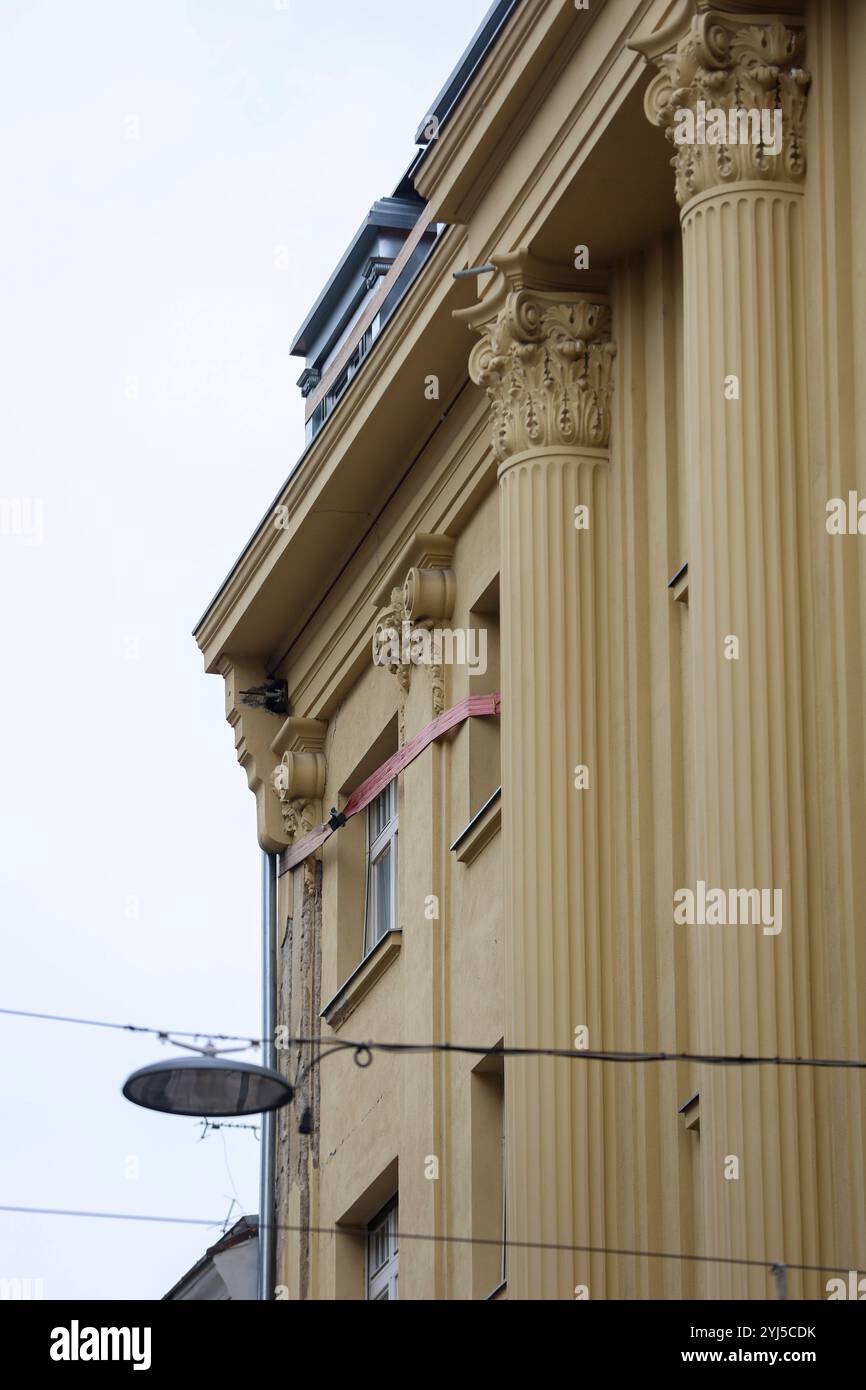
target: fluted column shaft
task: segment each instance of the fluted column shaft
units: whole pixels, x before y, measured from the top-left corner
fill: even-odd
[[[806,790],[801,657],[802,623],[803,480],[808,476],[806,399],[805,266],[803,238],[804,123],[809,78],[799,65],[804,36],[797,15],[754,14],[696,0],[697,11],[674,48],[648,54],[662,69],[646,93],[647,112],[672,140],[683,235],[686,464],[688,497],[689,632],[695,725],[695,873],[709,892],[764,890],[759,917],[752,905],[681,923],[694,964],[693,1039],[702,1054],[810,1055],[810,956],[807,922]],[[703,1067],[697,1076],[701,1099],[698,1253],[793,1262],[813,1258],[817,1243],[813,1077],[789,1069]],[[720,1264],[706,1266],[703,1289],[709,1297],[768,1297],[767,1272]],[[764,132],[757,141],[746,137],[749,110]],[[706,139],[711,122],[719,139]]]
[[[599,599],[594,548],[604,527],[608,458],[603,450],[548,450],[517,455],[501,467],[501,625],[503,644],[502,756],[506,958],[506,1041],[517,1046],[573,1047],[576,1027],[587,1027],[589,1046],[598,1046],[601,1035],[601,938],[596,781],[599,776],[596,647]],[[506,1063],[508,1235],[515,1240],[603,1245],[602,1080],[597,1064],[545,1059]],[[509,1295],[518,1298],[573,1298],[575,1285],[593,1286],[589,1258],[514,1248],[508,1254]],[[588,506],[592,529],[576,535],[572,518],[578,505]],[[574,769],[586,765],[591,786],[576,790]]]
[[[690,483],[689,543],[693,697],[696,710],[696,870],[709,888],[768,891],[777,920],[723,925],[686,925],[701,965],[696,1015],[699,1052],[736,1054],[810,1055],[810,1037],[801,643],[798,493],[806,459],[802,193],[786,186],[738,186],[701,195],[687,206],[683,220],[687,430]],[[799,1262],[815,1248],[811,1079],[788,1072],[706,1068],[701,1076],[703,1172],[706,1241],[725,1252]],[[719,1296],[764,1297],[766,1278],[719,1265],[707,1289]],[[726,400],[722,383],[733,373],[739,380],[740,400]],[[739,1160],[739,1177],[724,1176],[728,1155]]]
[[[506,1046],[570,1048],[577,1028],[588,1029],[588,1047],[601,1046],[602,907],[599,879],[597,802],[599,701],[605,696],[596,666],[604,597],[599,591],[599,555],[605,545],[611,367],[615,350],[609,336],[609,308],[601,295],[591,301],[550,284],[554,274],[517,255],[498,259],[502,283],[489,302],[463,315],[483,335],[469,362],[473,379],[487,387],[492,406],[493,446],[500,463],[501,532],[502,744]],[[588,1256],[522,1247],[520,1243],[603,1244],[602,1079],[596,1064],[525,1058],[506,1060],[506,1172],[509,1299],[574,1299],[577,1284],[592,1290],[594,1267]],[[575,787],[575,769],[587,767],[589,787]]]

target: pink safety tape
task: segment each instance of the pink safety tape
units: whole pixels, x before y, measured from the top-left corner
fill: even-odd
[[[468,718],[499,715],[501,708],[501,695],[497,693],[468,697],[438,716],[360,784],[351,795],[336,821],[330,820],[310,832],[280,854],[279,869],[280,876],[296,867],[311,855],[343,824],[356,814],[367,807],[386,786],[434,741],[461,724]]]

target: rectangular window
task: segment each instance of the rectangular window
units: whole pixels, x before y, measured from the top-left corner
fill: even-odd
[[[397,1197],[369,1224],[367,1240],[367,1300],[398,1300],[398,1260],[399,1256],[397,1232]]]
[[[478,1242],[472,1249],[473,1298],[486,1299],[506,1280],[505,1135],[504,1075],[502,1055],[486,1056],[471,1073],[470,1105],[471,1109],[472,1214],[472,1233]]]
[[[397,927],[397,841],[398,837],[397,782],[395,778],[371,804],[368,810],[367,887],[365,926],[365,955],[369,953],[387,932]]]
[[[500,690],[500,667],[499,578],[498,574],[473,604],[469,617],[474,652],[479,659],[475,672],[469,667],[468,693],[472,695],[492,693]],[[482,807],[501,784],[500,719],[481,718],[470,721],[469,740],[469,801],[468,810],[470,818]]]

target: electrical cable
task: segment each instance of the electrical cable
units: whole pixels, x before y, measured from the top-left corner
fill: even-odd
[[[833,1265],[824,1265],[742,1257],[705,1255],[671,1251],[657,1251],[553,1242],[516,1240],[512,1238],[464,1236],[399,1231],[394,1234],[397,1239],[476,1246],[476,1245],[547,1251],[555,1253],[576,1253],[729,1265],[764,1269],[770,1271],[781,1267],[795,1272],[836,1274],[862,1268],[862,1262]],[[0,1212],[93,1219],[120,1220],[214,1227],[221,1227],[223,1222],[200,1218],[163,1216],[53,1208],[31,1207],[0,1204]],[[269,1228],[288,1233],[364,1237],[369,1234],[367,1227],[345,1226],[317,1226],[275,1222]]]
[[[325,1057],[343,1051],[352,1051],[354,1061],[361,1067],[370,1066],[375,1051],[389,1054],[415,1054],[452,1053],[482,1056],[563,1058],[625,1063],[678,1061],[711,1065],[829,1067],[866,1069],[866,1062],[855,1060],[657,1052],[624,1052],[547,1048],[531,1048],[443,1043],[369,1043],[341,1039],[295,1038],[286,1040],[282,1047],[317,1047],[325,1049],[304,1068],[304,1074]],[[781,1267],[800,1272],[835,1273],[861,1267],[861,1262],[833,1265],[800,1264],[739,1257],[704,1255],[534,1241],[397,1232],[400,1239],[591,1254],[756,1267],[773,1271]],[[170,1042],[174,1030],[176,1036],[248,1043],[251,1048],[259,1047],[262,1040],[242,1036],[164,1029],[0,1007],[0,1015],[110,1029],[151,1035]],[[0,1212],[111,1220],[121,1220],[216,1227],[223,1223],[209,1219],[19,1206],[0,1204]],[[273,1222],[277,1231],[305,1234],[367,1236],[366,1228],[343,1226],[303,1226]]]
[[[250,1047],[257,1048],[261,1045],[261,1040],[251,1038],[247,1035],[231,1035],[170,1029],[162,1029],[131,1024],[125,1024],[21,1010],[0,1008],[0,1014],[10,1016],[118,1030],[151,1035],[167,1040],[173,1037],[205,1038],[214,1041],[230,1041],[247,1042]]]
[[[447,1053],[506,1058],[545,1057],[616,1063],[687,1062],[702,1065],[804,1067],[866,1070],[866,1061],[855,1059],[811,1058],[740,1054],[707,1054],[687,1052],[568,1049],[548,1047],[490,1046],[482,1044],[378,1042],[339,1039],[298,1037],[285,1039],[279,1046],[280,1051],[295,1047],[317,1047],[323,1050],[320,1057],[309,1064],[305,1071],[323,1057],[341,1051],[353,1051],[358,1066],[369,1066],[373,1053],[408,1054]],[[105,1028],[152,1035],[169,1042],[174,1037],[204,1038],[213,1040],[246,1042],[250,1048],[259,1048],[264,1040],[235,1035],[162,1029],[19,1010],[0,1008],[0,1015]]]

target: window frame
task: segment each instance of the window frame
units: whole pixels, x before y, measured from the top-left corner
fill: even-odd
[[[367,811],[366,879],[365,890],[363,956],[365,960],[388,932],[398,928],[398,845],[399,817],[398,778],[394,778],[371,803]],[[378,920],[378,899],[374,889],[373,870],[387,853],[390,858],[390,864],[387,921],[383,927]],[[386,794],[389,798],[390,817],[373,837],[373,820],[374,810]]]
[[[399,1244],[397,1227],[398,1207],[398,1198],[396,1194],[368,1224],[365,1245],[365,1301],[399,1301]],[[387,1245],[387,1255],[374,1272],[371,1267],[371,1249],[373,1239],[379,1235],[384,1226]],[[387,1298],[383,1298],[383,1292],[387,1288]]]

